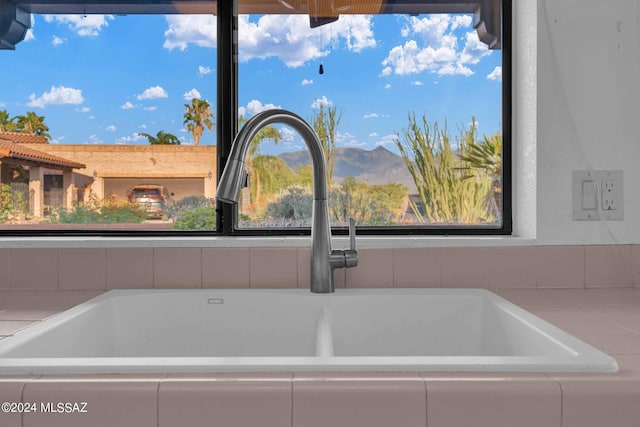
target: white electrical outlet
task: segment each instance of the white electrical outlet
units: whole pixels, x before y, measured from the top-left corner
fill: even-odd
[[[609,211],[613,210],[617,210],[617,186],[615,180],[603,180],[602,183],[602,189],[601,187],[602,194],[601,198],[602,202],[602,209]]]
[[[623,206],[623,178],[622,171],[574,171],[573,176],[573,220],[620,220],[624,219]]]

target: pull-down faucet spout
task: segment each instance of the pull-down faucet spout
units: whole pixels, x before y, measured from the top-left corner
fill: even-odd
[[[306,144],[310,152],[313,168],[313,192],[314,198],[313,205],[311,237],[311,267],[310,290],[315,293],[329,293],[334,292],[333,270],[337,268],[347,268],[357,265],[358,257],[353,236],[355,232],[355,221],[351,220],[350,229],[352,236],[350,250],[331,250],[331,232],[329,224],[328,203],[328,197],[325,156],[319,139],[307,122],[297,115],[289,111],[277,109],[260,112],[248,120],[235,139],[232,146],[230,155],[218,185],[216,196],[218,200],[229,203],[237,203],[243,183],[243,177],[245,172],[244,163],[251,142],[261,129],[271,124],[278,123],[288,125],[298,132]]]

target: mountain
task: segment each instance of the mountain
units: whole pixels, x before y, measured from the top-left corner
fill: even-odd
[[[351,175],[359,181],[371,184],[385,184],[394,182],[401,183],[408,187],[411,193],[415,191],[415,184],[401,156],[393,153],[381,146],[369,151],[358,148],[348,147],[336,147],[336,158],[333,177],[338,181]],[[296,170],[302,165],[310,165],[311,161],[307,150],[283,153],[279,157],[291,168]]]

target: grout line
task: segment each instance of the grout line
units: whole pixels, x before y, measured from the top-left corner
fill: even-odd
[[[291,376],[291,381],[290,392],[291,398],[290,397],[291,406],[290,404],[291,410],[290,415],[291,427],[294,427],[294,387],[295,371]]]
[[[418,374],[421,378],[423,382],[425,394],[425,427],[428,427],[429,422],[428,419],[428,413],[429,415],[428,406],[429,397],[428,392],[427,381],[426,379],[421,372],[418,372]]]
[[[548,373],[543,373],[543,375],[553,380],[558,385],[560,392],[560,427],[562,427],[564,423],[564,390],[563,390],[561,381],[557,378],[552,376]]]
[[[157,427],[160,427],[160,396],[159,394],[160,390],[160,386],[162,382],[162,379],[158,381],[156,389],[156,423]]]

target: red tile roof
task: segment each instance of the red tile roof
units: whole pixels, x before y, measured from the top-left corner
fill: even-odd
[[[17,144],[10,140],[4,138],[4,133],[0,133],[0,162],[3,157],[42,163],[45,166],[78,169],[87,167],[83,164],[79,163],[24,146],[23,144]]]
[[[14,132],[2,131],[0,134],[0,138],[9,140],[15,143],[24,144],[48,144],[48,141],[44,138],[40,136],[33,134],[21,132]]]

